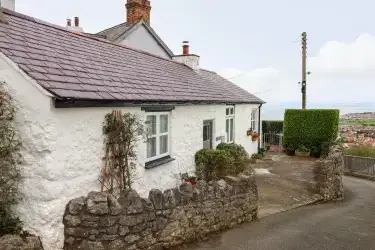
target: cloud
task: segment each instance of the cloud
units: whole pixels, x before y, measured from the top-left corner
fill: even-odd
[[[348,43],[333,41],[328,42],[322,46],[317,55],[308,58],[308,70],[312,72],[308,77],[307,95],[308,101],[316,103],[328,102],[333,103],[348,103],[369,102],[375,100],[375,37],[368,34],[362,34],[355,41]],[[242,71],[237,69],[224,69],[218,73],[222,75],[241,87],[255,94],[269,103],[276,104],[280,103],[301,101],[301,92],[300,85],[296,84],[301,80],[301,74],[299,69],[293,69],[286,67],[285,69],[263,68],[246,71]]]

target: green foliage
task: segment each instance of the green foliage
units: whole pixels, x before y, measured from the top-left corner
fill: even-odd
[[[321,147],[322,143],[335,141],[338,134],[339,114],[339,110],[329,109],[316,109],[304,110],[290,109],[285,111],[283,132],[284,136],[283,141],[285,148],[295,149],[302,145],[308,148]]]
[[[224,150],[207,149],[203,149],[198,151],[195,155],[196,170],[196,174],[198,178],[208,181],[215,180],[219,180],[225,176],[233,173],[233,163],[234,159],[228,151]]]
[[[284,124],[282,120],[263,120],[262,123],[262,132],[265,133],[272,133],[270,132],[278,133],[282,133],[283,131],[283,124]]]
[[[355,145],[345,150],[344,153],[345,155],[349,155],[365,157],[375,157],[375,147],[374,147],[370,145]]]
[[[18,217],[14,216],[13,211],[14,206],[17,205],[21,198],[18,191],[18,187],[22,179],[20,170],[18,166],[19,158],[19,153],[20,143],[17,137],[16,131],[13,125],[15,113],[15,109],[13,105],[12,99],[1,83],[0,84],[0,192],[0,236],[6,234],[19,233],[22,227],[22,223]]]
[[[232,157],[233,161],[234,174],[238,174],[244,171],[249,164],[249,156],[246,150],[245,150],[243,146],[236,144],[233,143],[229,144],[222,143],[217,146],[218,151],[219,150],[223,150],[227,151],[230,155]]]
[[[264,157],[265,155],[266,149],[264,148],[259,148],[258,153],[261,157]]]
[[[104,135],[105,159],[101,172],[100,180],[102,187],[101,186],[102,191],[107,190],[112,193],[118,187],[121,191],[125,191],[131,189],[132,179],[132,170],[134,170],[137,159],[136,151],[135,148],[138,142],[145,134],[143,123],[140,120],[136,115],[128,113],[123,114],[119,111],[114,111],[107,114],[104,121],[102,130]]]
[[[311,150],[309,149],[303,145],[300,145],[296,150],[296,151],[301,152],[308,152]]]
[[[341,124],[348,125],[356,125],[371,126],[375,126],[375,118],[362,118],[360,119],[344,119],[340,121]]]

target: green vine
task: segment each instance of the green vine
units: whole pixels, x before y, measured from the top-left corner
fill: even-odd
[[[14,128],[15,108],[11,97],[4,87],[3,83],[0,83],[0,192],[0,236],[7,234],[21,233],[22,228],[22,224],[19,218],[14,215],[13,210],[14,206],[18,204],[20,197],[18,190],[19,185],[22,179],[21,176],[21,172],[18,166],[20,143],[17,138],[16,129]]]
[[[113,194],[116,188],[118,188],[123,192],[131,189],[133,179],[132,177],[132,173],[136,166],[137,159],[136,148],[138,142],[145,133],[143,124],[136,115],[128,113],[122,114],[121,111],[114,111],[105,116],[105,120],[103,125],[104,145],[105,151],[104,164],[102,168],[100,180],[102,187],[102,191],[106,190]]]

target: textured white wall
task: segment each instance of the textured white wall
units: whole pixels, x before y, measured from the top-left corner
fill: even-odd
[[[21,166],[25,180],[20,190],[24,197],[18,210],[27,230],[41,236],[46,250],[61,248],[63,243],[63,231],[62,218],[67,202],[72,199],[84,195],[93,190],[99,190],[100,186],[98,180],[103,152],[102,126],[105,114],[111,112],[112,108],[95,108],[55,109],[52,105],[51,98],[37,85],[32,84],[22,72],[11,67],[0,53],[0,81],[6,81],[18,108],[16,122],[22,138],[23,146],[22,150],[23,160]],[[143,196],[147,196],[149,190],[153,188],[166,189],[180,185],[179,174],[194,170],[194,153],[203,147],[203,120],[213,120],[213,130],[214,147],[221,142],[214,139],[225,132],[225,105],[192,105],[190,106],[177,106],[171,113],[171,156],[177,160],[147,171],[144,167],[146,148],[146,143],[140,143],[138,150],[139,163],[136,169],[134,188]],[[235,142],[241,144],[251,153],[256,152],[257,142],[251,142],[251,138],[246,136],[246,130],[249,129],[251,109],[257,105],[236,105]],[[144,118],[147,113],[135,108],[117,108],[125,112],[133,112]]]
[[[119,43],[121,44],[144,51],[160,56],[164,58],[170,59],[169,55],[164,49],[142,24],[140,26],[122,41]]]

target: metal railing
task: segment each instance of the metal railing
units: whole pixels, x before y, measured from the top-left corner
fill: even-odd
[[[280,133],[271,132],[269,133],[264,133],[262,137],[262,144],[264,148],[267,144],[268,145],[272,148],[277,151],[282,151],[283,147],[282,148],[283,135]]]
[[[371,175],[375,176],[375,158],[369,157],[363,157],[357,156],[345,155],[344,158],[344,169],[349,172],[351,173],[355,173]]]

